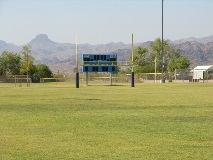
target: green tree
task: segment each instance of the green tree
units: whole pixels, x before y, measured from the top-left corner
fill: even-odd
[[[147,49],[140,46],[139,45],[136,49],[136,51],[134,55],[134,64],[139,65],[137,66],[141,66],[145,65],[146,61],[145,53],[149,52],[148,51]]]
[[[30,54],[29,56],[30,51],[30,47],[28,46],[24,46],[22,49],[21,55],[22,54],[20,69],[20,73],[23,75],[29,73],[31,76],[35,71],[34,59]]]
[[[176,57],[170,60],[168,64],[168,71],[170,72],[174,72],[175,69],[185,69],[189,67],[190,63],[189,59],[184,56],[182,56],[178,57],[176,59]]]
[[[190,64],[189,60],[186,57],[180,56],[180,52],[178,49],[174,49],[174,48],[171,44],[170,45],[168,40],[164,40],[164,44],[163,42],[164,48],[164,59],[163,61],[162,54],[162,40],[159,38],[157,38],[150,46],[150,50],[149,50],[140,46],[137,47],[133,57],[134,61],[135,66],[136,65],[135,69],[134,69],[136,74],[139,73],[151,73],[155,72],[155,62],[156,64],[156,68],[157,72],[161,72],[162,70],[162,64],[164,60],[164,71],[168,71],[175,70],[172,68],[176,67],[177,69],[180,68],[187,68]],[[148,54],[146,55],[147,52],[149,52],[149,56]]]
[[[49,67],[47,65],[43,64],[38,64],[35,66],[36,70],[35,68],[35,73],[33,75],[33,82],[39,82],[40,80],[40,78],[51,78],[53,74]]]
[[[19,74],[20,65],[21,59],[20,55],[16,53],[5,51],[4,51],[0,57],[0,75],[14,75]]]
[[[133,59],[134,61],[134,65],[136,65],[135,70],[134,68],[135,73],[139,73],[142,72],[143,66],[146,65],[146,57],[145,53],[149,52],[147,51],[149,50],[143,47],[139,46],[136,48],[136,53],[135,51]],[[132,57],[129,58],[132,60]]]
[[[150,62],[154,62],[156,57],[157,66],[157,70],[159,73],[162,69],[162,40],[159,38],[158,37],[152,45],[151,43],[151,51],[149,59]],[[164,44],[163,42],[164,48],[164,70],[167,70],[168,63],[170,60],[171,59],[176,58],[174,57],[178,57],[180,56],[180,52],[179,50],[175,50],[172,45],[169,44],[168,40],[164,40]]]

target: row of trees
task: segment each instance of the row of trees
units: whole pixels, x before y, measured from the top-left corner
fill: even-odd
[[[158,38],[150,45],[150,49],[144,48],[140,46],[139,45],[136,49],[136,51],[134,54],[134,64],[136,65],[135,69],[135,73],[154,73],[155,71],[155,64],[156,66],[156,72],[161,72],[162,70],[162,42],[160,38]],[[190,63],[189,59],[186,57],[180,54],[180,51],[172,47],[167,40],[165,40],[163,46],[164,44],[164,71],[167,72],[174,72],[175,69],[185,69],[189,67]]]
[[[21,54],[5,51],[4,51],[0,57],[0,76],[10,77],[14,75],[25,75],[28,73],[31,77],[33,82],[39,82],[40,80],[40,78],[52,77],[53,75],[52,71],[50,69],[47,65],[43,64],[39,64],[35,65],[34,62],[34,58],[30,55],[29,54],[30,50],[29,46],[24,46],[22,49]]]

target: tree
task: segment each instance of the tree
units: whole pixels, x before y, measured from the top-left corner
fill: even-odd
[[[189,58],[188,60],[185,56],[182,56],[178,57],[176,59],[176,57],[170,60],[168,64],[168,71],[173,72],[176,70],[174,69],[185,69],[189,67],[190,63]]]
[[[28,73],[28,74],[32,75],[33,74],[35,70],[34,59],[33,57],[29,55],[30,51],[30,47],[28,46],[24,46],[22,49],[21,55],[22,54],[20,69],[20,73],[23,75]]]
[[[163,42],[164,48],[164,55],[162,58],[162,40],[159,38],[157,38],[150,46],[150,50],[147,49],[140,46],[137,47],[133,58],[134,60],[134,64],[136,65],[135,69],[135,73],[151,73],[155,72],[155,64],[156,66],[156,72],[161,72],[162,70],[162,62],[164,57],[164,71],[174,71],[174,69],[181,69],[189,67],[190,63],[190,62],[186,57],[182,56],[181,55],[179,50],[174,48],[169,42],[168,40],[164,40],[164,44]],[[145,54],[148,52],[149,52],[149,54]]]
[[[153,44],[151,44],[151,51],[150,56],[149,58],[150,62],[154,62],[156,57],[157,65],[157,70],[159,73],[162,69],[162,42],[160,38],[157,38]],[[179,50],[175,50],[172,45],[169,44],[168,40],[164,40],[164,68],[166,71],[168,64],[169,60],[180,56],[180,52]]]
[[[147,49],[140,46],[139,45],[136,49],[136,51],[134,55],[134,64],[137,64],[135,65],[141,66],[145,65],[146,60],[145,57],[145,53],[149,51]]]
[[[43,64],[34,65],[34,59],[33,57],[29,55],[30,50],[29,46],[24,46],[21,53],[22,54],[22,58],[20,55],[21,54],[14,53],[12,52],[4,51],[0,57],[0,75],[6,76],[10,75],[16,75],[23,74],[21,75],[27,74],[32,76],[33,83],[34,82],[39,82],[40,78],[43,78],[52,77],[53,73],[52,72],[47,65]]]
[[[156,57],[157,67],[157,71],[160,72],[162,68],[162,42],[160,38],[157,38],[153,44],[151,44],[151,49],[150,60],[151,62],[156,60],[155,59]],[[166,56],[165,52],[167,49],[168,45],[168,41],[164,41],[164,56],[166,60]]]
[[[21,59],[20,55],[16,53],[5,51],[4,51],[0,57],[0,75],[14,75],[19,74],[19,71]]]
[[[39,82],[40,80],[40,78],[48,78],[52,77],[53,73],[52,72],[48,66],[44,64],[38,64],[34,67],[36,68],[34,75],[33,73],[33,82]]]
[[[146,65],[146,57],[145,53],[149,52],[147,51],[149,50],[143,47],[139,46],[136,48],[136,52],[134,54],[134,58],[133,56],[134,64],[136,65],[135,70],[136,74],[137,73],[141,72],[143,68],[142,66]],[[131,58],[132,60],[132,57],[130,57]]]

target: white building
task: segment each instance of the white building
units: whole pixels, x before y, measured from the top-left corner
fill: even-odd
[[[198,66],[196,67],[192,70],[193,74],[193,81],[202,80],[204,80],[205,79],[204,75],[206,75],[206,78],[208,81],[208,76],[209,72],[213,72],[213,65],[208,65],[206,66]]]

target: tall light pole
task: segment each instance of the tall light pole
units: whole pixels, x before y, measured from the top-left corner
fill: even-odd
[[[27,51],[27,88],[29,85],[28,79],[29,77],[29,51]]]
[[[27,52],[27,87],[31,86],[29,84],[29,56],[30,50],[30,46],[26,46],[28,47]]]
[[[163,31],[163,4],[164,0],[162,0],[162,78],[161,83],[165,83],[164,74],[164,44]]]

